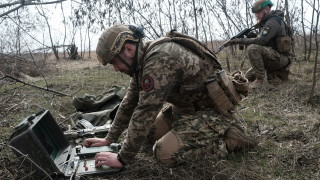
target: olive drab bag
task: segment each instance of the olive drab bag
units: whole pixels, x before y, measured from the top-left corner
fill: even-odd
[[[286,36],[280,37],[279,37],[276,39],[277,49],[279,52],[284,53],[290,52],[293,49],[294,45],[293,32],[292,27],[289,26],[284,20],[284,12],[280,10],[273,10],[275,11],[271,11],[272,16],[270,18],[274,17],[280,20],[277,22],[281,21],[284,23],[286,31]]]
[[[216,73],[217,77],[217,81],[208,82],[206,86],[209,94],[209,96],[213,103],[216,111],[221,114],[228,114],[229,111],[233,109],[242,100],[242,96],[247,96],[248,94],[249,87],[249,83],[248,79],[245,78],[241,71],[236,71],[230,74],[228,74],[224,71],[223,70]]]
[[[241,95],[248,96],[248,81],[239,70],[231,74],[227,74],[224,70],[223,72],[221,65],[217,59],[215,54],[204,44],[200,42],[196,39],[185,34],[176,31],[176,30],[172,30],[166,34],[166,36],[160,38],[150,44],[144,53],[146,54],[156,45],[167,42],[174,42],[183,46],[189,49],[198,55],[203,59],[205,59],[205,57],[209,57],[214,63],[215,68],[217,69],[216,74],[217,78],[213,80],[209,80],[198,85],[194,85],[200,87],[205,86],[208,92],[208,94],[216,111],[221,114],[227,114],[227,112],[235,107],[242,99]],[[188,84],[183,86],[188,87]],[[199,89],[197,88],[190,88],[193,89]],[[194,86],[193,84],[189,86]],[[181,93],[184,91],[180,91]]]
[[[94,126],[103,126],[111,120],[112,121],[116,113],[117,109],[121,102],[127,91],[124,87],[114,86],[102,94],[97,96],[88,94],[86,94],[82,97],[74,97],[72,103],[77,111],[77,112],[71,115],[69,119],[72,128],[91,128]]]

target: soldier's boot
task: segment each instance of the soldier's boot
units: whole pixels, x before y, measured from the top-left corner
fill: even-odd
[[[263,87],[268,84],[267,80],[264,78],[257,78],[256,80],[251,83],[250,83],[249,87],[252,89],[254,89],[258,88]]]
[[[282,82],[282,81],[279,77],[275,77],[275,78],[268,80],[268,83],[274,84],[278,84]]]
[[[228,152],[230,153],[239,151],[246,148],[253,148],[257,146],[258,142],[254,139],[244,134],[244,132],[240,130],[241,129],[233,125],[232,125],[226,130],[225,135],[225,140],[227,147]]]
[[[288,69],[283,69],[285,70],[281,70],[277,75],[282,81],[288,81],[289,79],[290,70]]]
[[[256,74],[256,80],[249,85],[250,88],[253,89],[260,89],[260,88],[264,89],[269,86],[268,82],[267,73],[266,71],[262,74]]]

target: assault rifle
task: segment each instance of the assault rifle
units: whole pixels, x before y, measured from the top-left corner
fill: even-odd
[[[89,138],[94,137],[100,135],[104,135],[109,132],[111,125],[112,124],[105,124],[107,125],[100,126],[96,126],[92,128],[83,129],[77,130],[68,130],[64,132],[65,137],[69,138],[67,139],[85,138]]]
[[[220,46],[218,50],[213,53],[217,54],[222,50],[225,48],[225,44],[231,40],[238,38],[243,38],[249,34],[252,30],[256,29],[259,25],[260,24],[257,24],[253,26],[250,28],[246,28],[236,35],[232,37],[221,46]]]

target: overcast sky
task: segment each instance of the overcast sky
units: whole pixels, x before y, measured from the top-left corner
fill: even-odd
[[[49,21],[53,36],[54,36],[54,44],[57,45],[62,45],[63,43],[64,33],[64,29],[63,18],[60,4],[52,4],[50,5],[46,5],[42,6],[46,9],[47,9],[46,14],[50,17]],[[49,38],[45,37],[45,39],[42,34],[48,34],[48,30],[46,26],[44,26],[45,28],[40,30],[43,32],[34,32],[29,34],[33,36],[33,38],[34,38],[41,42],[45,42],[45,44],[50,46],[50,43]],[[66,18],[67,18],[71,15],[72,11],[71,6],[71,1],[68,0],[63,2],[63,7]],[[95,50],[96,45],[99,37],[102,32],[102,31],[95,34],[91,34],[92,41],[91,46],[91,50]],[[76,45],[80,48],[80,30],[78,27],[77,29],[75,41]],[[35,16],[38,13],[34,6],[27,6]],[[311,17],[312,10],[309,6],[308,10],[306,6],[305,12],[306,10],[306,15],[307,17]],[[68,35],[65,44],[70,44],[72,40],[70,35]],[[35,46],[39,45],[40,47],[39,43],[36,42],[29,46]],[[67,34],[71,34],[71,28],[68,28],[67,33]],[[84,35],[85,31],[83,28],[82,33],[82,38]],[[271,1],[275,4],[277,4],[276,0]],[[299,4],[295,4],[295,6],[299,7]],[[271,9],[275,9],[278,7],[274,7]],[[0,27],[0,31],[2,29],[1,25]],[[1,9],[0,9],[1,12],[3,10]],[[165,31],[169,31],[169,28],[168,30]],[[75,3],[77,2],[72,2]],[[12,16],[14,15],[13,13]],[[307,18],[310,19],[312,18]],[[41,35],[39,34],[42,33]]]
[[[58,37],[63,37],[64,26],[62,22],[63,18],[61,14],[61,10],[60,6],[50,5],[53,12],[53,15],[50,17],[53,17],[50,22],[51,26],[54,27],[55,30]],[[67,18],[70,15],[71,11],[71,1],[67,1],[63,2],[64,11]],[[92,47],[95,48],[95,46],[102,31],[99,33],[95,34],[91,34],[92,40]],[[311,20],[311,17],[312,11],[311,7],[305,6],[305,16],[308,17],[306,18]],[[76,43],[76,44],[80,44],[79,31],[78,34],[78,38],[75,39]],[[272,0],[275,6],[277,4],[278,0]],[[300,7],[300,4],[295,4],[295,6]],[[278,7],[272,7],[273,11],[274,10]]]

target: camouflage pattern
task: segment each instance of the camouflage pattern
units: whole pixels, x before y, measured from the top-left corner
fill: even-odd
[[[255,73],[253,69],[254,68],[251,68],[248,70],[247,71],[245,74],[246,79],[247,78],[249,82],[253,82],[255,79]]]
[[[99,39],[96,50],[98,60],[104,65],[106,65],[112,61],[115,56],[116,55],[120,53],[122,47],[124,42],[128,40],[136,42],[140,40],[133,37],[133,33],[129,28],[128,26],[124,25],[115,25],[105,30]]]
[[[168,132],[172,129],[172,125],[173,121],[177,118],[174,117],[172,109],[172,105],[169,103],[165,103],[163,107],[157,116],[154,122],[154,125],[150,131],[148,137],[148,139],[150,143],[154,143],[158,140]]]
[[[254,75],[255,73],[255,78],[260,79],[261,79],[265,78],[268,71],[275,71],[280,70],[288,65],[289,61],[288,57],[271,48],[271,47],[260,46],[258,45],[253,44],[248,47],[247,51],[248,51],[249,58],[252,68]]]
[[[207,56],[203,59],[188,49],[176,43],[170,42],[166,42],[154,46],[144,54],[138,57],[138,64],[139,74],[132,77],[128,91],[119,108],[111,129],[106,138],[112,142],[116,141],[124,130],[128,128],[120,153],[122,160],[127,163],[131,162],[138,152],[140,148],[153,126],[157,115],[160,111],[164,103],[169,102],[178,107],[191,107],[197,111],[212,110],[213,106],[208,97],[206,90],[191,93],[181,94],[179,87],[182,85],[197,85],[204,82],[211,77],[212,77],[217,67],[214,61]],[[145,90],[140,86],[141,80],[148,76],[148,80],[152,80],[149,88]],[[145,46],[144,50],[149,49]],[[203,130],[203,134],[207,131]],[[146,46],[150,45],[148,42]]]
[[[270,5],[270,7],[274,5],[273,4],[271,1],[267,0],[256,0],[252,7],[252,13],[256,13],[260,10],[268,5]]]
[[[167,145],[165,140],[161,139],[155,143],[154,149],[157,160],[166,163],[174,163],[193,162],[198,160],[207,158],[206,154],[214,154],[217,158],[221,157],[225,157],[228,153],[224,139],[225,130],[233,123],[231,119],[219,116],[212,111],[199,111],[193,115],[184,116],[180,116],[178,120],[173,123],[173,128],[171,131],[175,136],[177,140],[178,147],[178,151],[171,154],[169,154],[169,157],[163,158],[163,156],[168,156],[168,150],[163,150],[163,147],[174,146],[174,144]],[[172,161],[167,160],[170,157]]]
[[[290,62],[290,54],[286,53],[281,53],[277,51],[276,41],[277,37],[281,37],[286,36],[286,27],[283,21],[278,17],[274,17],[273,13],[270,13],[262,22],[263,27],[261,29],[260,33],[257,38],[247,38],[237,39],[237,43],[245,45],[250,45],[247,49],[251,65],[255,74],[256,78],[263,78],[266,72],[276,71],[286,67]]]

